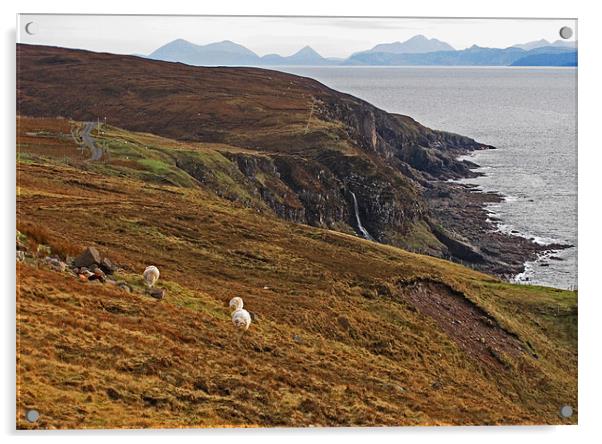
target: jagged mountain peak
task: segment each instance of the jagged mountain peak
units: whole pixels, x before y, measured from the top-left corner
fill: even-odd
[[[322,56],[310,46],[306,45],[298,51],[291,56],[294,57],[307,57],[322,58]]]

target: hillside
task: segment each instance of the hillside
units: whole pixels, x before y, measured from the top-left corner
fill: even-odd
[[[117,55],[39,46],[19,45],[17,108],[20,115],[43,117],[63,117],[80,121],[104,121],[116,127],[153,134],[182,141],[210,143],[229,146],[213,158],[177,153],[177,166],[224,197],[251,207],[268,208],[283,219],[349,233],[361,233],[358,219],[372,239],[411,250],[451,259],[499,275],[512,275],[522,271],[525,260],[533,259],[540,248],[530,242],[492,232],[485,211],[466,211],[483,205],[467,188],[454,193],[456,206],[449,203],[451,186],[446,180],[472,175],[472,162],[456,160],[458,155],[477,149],[491,148],[466,137],[426,128],[410,117],[388,113],[352,96],[335,91],[314,80],[280,72],[254,68],[204,68]],[[222,176],[216,180],[216,167]]]
[[[530,424],[577,423],[577,416],[561,420],[558,408],[566,403],[577,409],[577,293],[533,286],[515,286],[456,264],[358,238],[354,235],[291,222],[215,193],[211,181],[220,180],[234,193],[244,192],[219,168],[228,168],[225,153],[241,150],[233,145],[173,140],[106,125],[90,134],[103,149],[102,161],[89,161],[90,153],[76,144],[73,137],[86,125],[65,119],[19,117],[17,123],[17,227],[24,260],[17,264],[17,427],[58,428],[359,425]],[[133,292],[99,281],[81,281],[71,270],[58,271],[46,264],[45,255],[73,256],[92,244],[119,266],[115,279],[129,283]],[[225,304],[232,296],[242,296],[256,319],[238,348]],[[151,262],[161,269],[160,284],[168,293],[160,302],[143,293],[141,271]],[[215,176],[203,182],[178,166],[182,155],[206,159],[216,165]],[[25,409],[40,409],[41,419],[34,425],[22,419]]]

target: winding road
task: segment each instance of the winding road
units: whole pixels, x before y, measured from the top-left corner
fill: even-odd
[[[79,133],[82,140],[82,147],[84,146],[90,149],[91,153],[91,157],[87,160],[96,161],[101,159],[104,153],[103,149],[98,147],[95,142],[93,136],[92,138],[91,132],[96,124],[95,122],[84,122],[83,127]]]

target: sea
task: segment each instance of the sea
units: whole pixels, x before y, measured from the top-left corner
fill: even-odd
[[[429,128],[449,131],[471,137],[480,142],[496,146],[495,150],[478,151],[467,157],[479,166],[482,177],[463,180],[483,190],[499,192],[504,198],[502,202],[488,205],[487,209],[492,217],[492,228],[513,235],[525,237],[544,245],[555,243],[568,244],[571,248],[543,253],[536,261],[526,263],[525,272],[514,277],[515,282],[567,289],[577,289],[577,68],[477,67],[277,67],[282,71],[313,78],[332,88],[361,98],[386,111],[408,115]]]

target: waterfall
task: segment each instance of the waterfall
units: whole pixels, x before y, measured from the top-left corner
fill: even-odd
[[[351,194],[353,199],[355,216],[358,228],[364,238],[370,240],[374,241],[374,239],[365,228],[362,224],[361,221],[359,213],[359,208],[356,196],[351,190],[350,192]]]

